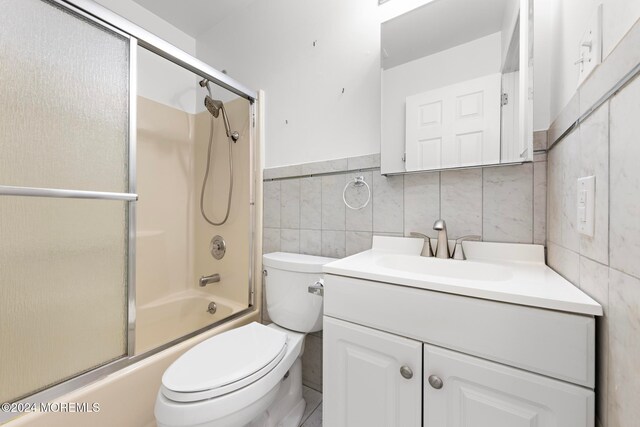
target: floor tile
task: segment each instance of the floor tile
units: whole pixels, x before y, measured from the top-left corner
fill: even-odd
[[[320,404],[314,411],[311,415],[302,425],[302,427],[321,427],[322,425],[322,404]]]
[[[318,408],[322,401],[322,393],[319,392],[307,386],[303,386],[303,397],[306,402],[306,407],[301,422],[301,426],[305,422],[314,411]]]

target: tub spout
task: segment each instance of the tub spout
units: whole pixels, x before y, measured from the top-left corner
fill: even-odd
[[[220,281],[220,275],[216,273],[209,276],[202,276],[199,280],[199,286],[202,287],[206,286],[208,284],[218,282]]]

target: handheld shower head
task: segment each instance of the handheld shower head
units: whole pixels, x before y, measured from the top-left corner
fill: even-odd
[[[204,100],[204,104],[207,109],[215,118],[219,117],[220,110],[223,109],[223,104],[220,100],[215,100],[208,95],[207,95]]]
[[[229,122],[224,105],[222,101],[213,99],[211,96],[207,95],[204,100],[204,104],[207,109],[212,115],[213,117],[218,118],[221,110],[227,137],[231,138],[235,142],[237,142],[239,138],[239,134],[235,131],[231,131]]]

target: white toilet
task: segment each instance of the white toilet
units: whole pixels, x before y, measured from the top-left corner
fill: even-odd
[[[309,293],[308,288],[322,277],[322,265],[335,259],[314,256],[277,252],[262,256],[266,274],[265,283],[268,313],[274,323],[266,326],[255,322],[213,337],[195,346],[180,357],[164,373],[155,406],[155,415],[158,427],[194,427],[198,426],[225,427],[297,427],[302,417],[305,407],[302,391],[301,357],[303,352],[305,333],[322,330],[323,301],[320,295]]]

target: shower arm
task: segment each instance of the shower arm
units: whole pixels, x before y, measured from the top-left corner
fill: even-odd
[[[223,103],[220,109],[221,109],[222,114],[226,133],[227,137],[230,138],[232,137],[232,134],[227,114],[226,115],[226,110]],[[235,138],[234,141],[235,143]]]

